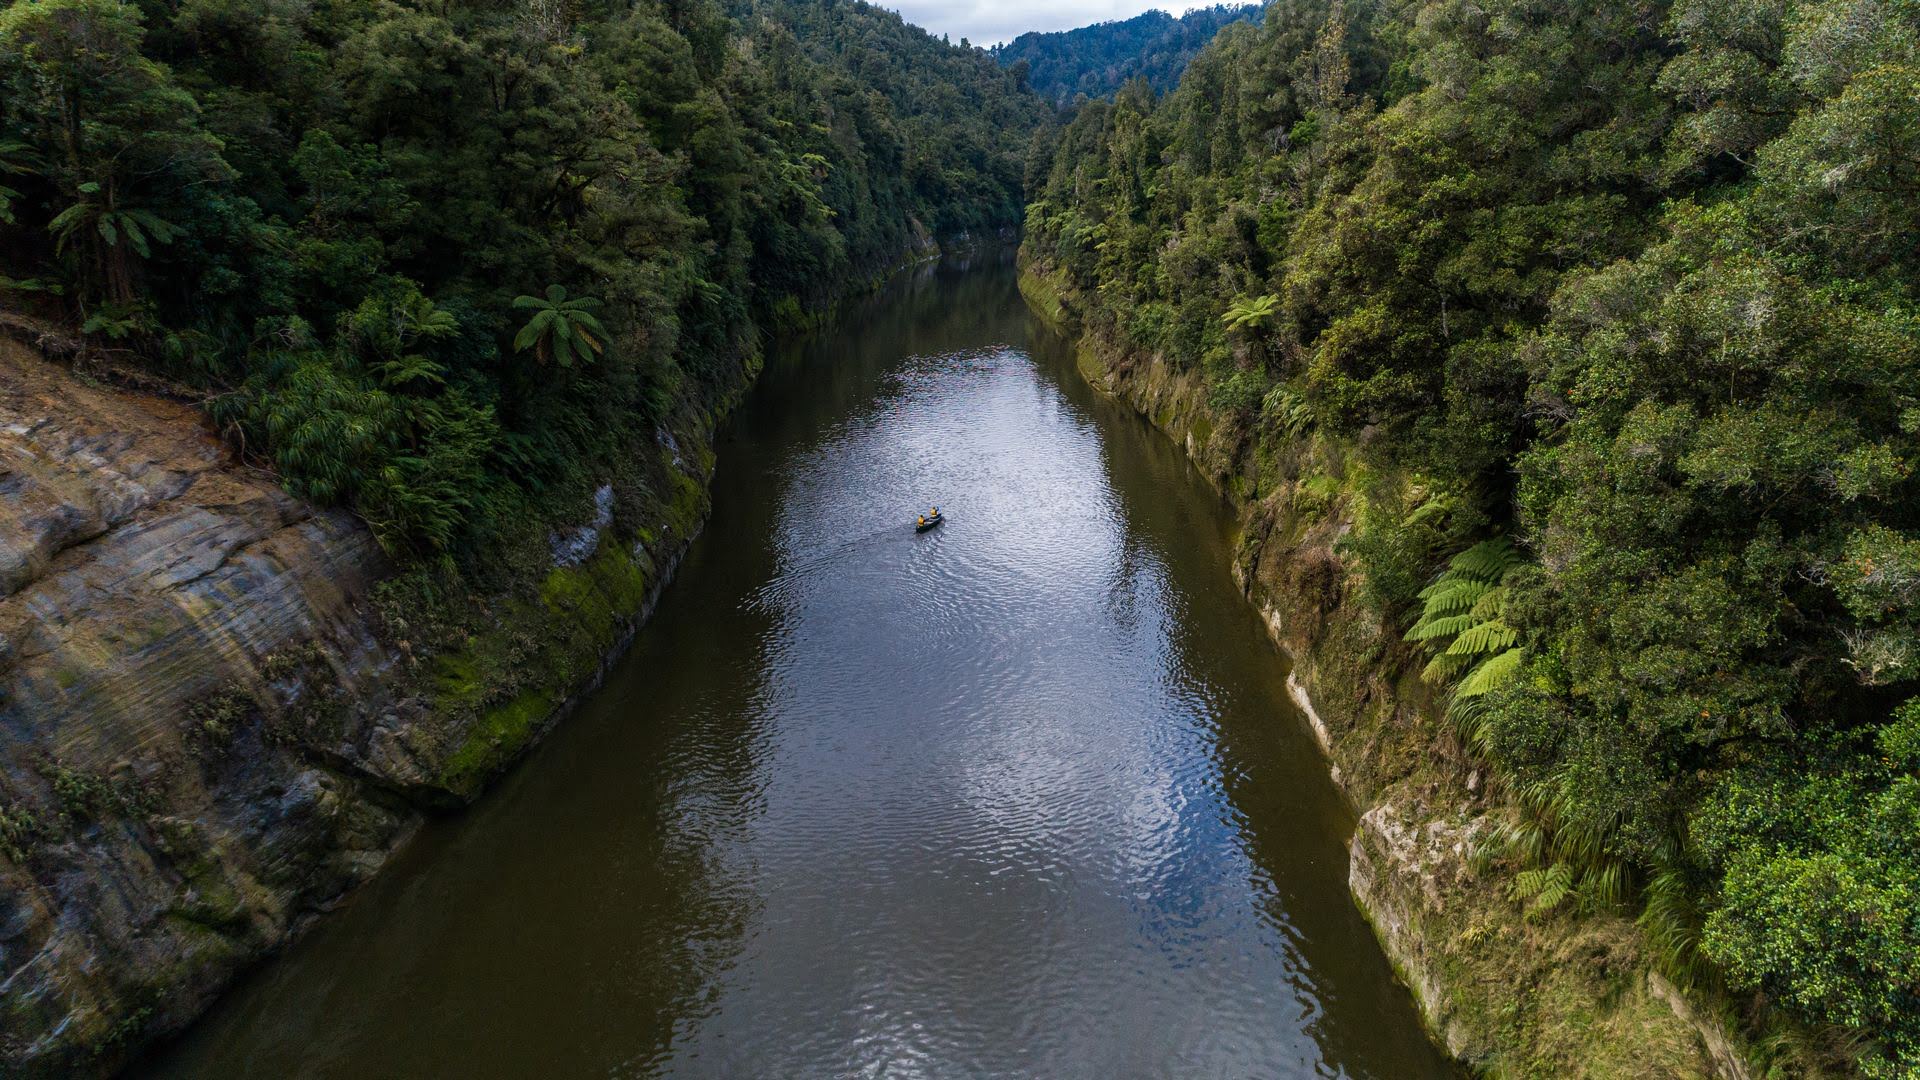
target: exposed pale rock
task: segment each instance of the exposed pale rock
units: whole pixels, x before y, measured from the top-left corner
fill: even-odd
[[[346,513],[317,511],[280,491],[271,477],[237,465],[190,405],[95,386],[0,337],[0,641],[0,811],[30,815],[36,826],[20,862],[0,857],[0,1073],[48,1072],[112,1062],[119,1025],[146,1013],[160,1026],[191,1016],[236,969],[279,943],[302,917],[366,876],[418,815],[368,798],[372,790],[419,780],[407,757],[358,752],[365,717],[345,710],[334,749],[324,752],[296,731],[269,734],[256,702],[292,707],[338,684],[367,688],[391,661],[368,629],[367,596],[385,563],[367,530]],[[225,695],[254,719],[215,738],[199,728],[196,709]]]
[[[597,489],[594,496],[595,512],[591,521],[564,534],[553,534],[549,540],[552,556],[552,564],[556,567],[569,567],[581,565],[597,550],[602,535],[613,522],[614,492],[611,484],[604,484]]]
[[[591,688],[647,616],[699,522],[703,500],[654,505],[640,544],[603,544],[614,524],[614,488],[597,490],[591,522],[554,540],[562,588],[512,590],[474,602],[508,607],[548,653],[500,696],[516,638],[491,642],[487,671],[455,645],[418,653],[399,612],[390,647],[376,630],[373,589],[390,568],[368,530],[347,512],[319,510],[283,493],[271,475],[236,462],[191,405],[85,381],[19,342],[41,340],[0,314],[0,1077],[102,1074],[148,1038],[186,1024],[245,966],[279,946],[379,868],[431,809],[464,804]],[[705,429],[689,426],[678,439],[664,428],[647,483],[666,483],[667,462],[710,461]]]
[[[1330,753],[1332,749],[1331,734],[1325,722],[1316,710],[1307,690],[1296,671],[1290,671],[1287,676],[1286,687],[1290,697],[1308,721],[1311,729],[1323,753]],[[1277,619],[1269,619],[1269,626],[1277,625]]]

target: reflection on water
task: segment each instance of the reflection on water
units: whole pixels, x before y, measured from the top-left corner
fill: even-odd
[[[1344,890],[1346,817],[1285,694],[1283,665],[1229,579],[1226,515],[1175,448],[1076,380],[1062,344],[1031,324],[1005,268],[917,275],[822,336],[774,359],[722,445],[713,519],[650,626],[602,693],[472,813],[438,825],[348,909],[243,987],[151,1068],[174,1076],[574,1075],[833,1076],[1440,1076],[1445,1069]],[[916,535],[911,516],[937,502],[950,520]]]

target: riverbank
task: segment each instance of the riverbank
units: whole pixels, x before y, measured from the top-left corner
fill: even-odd
[[[280,492],[273,478],[234,462],[191,406],[102,386],[9,341],[0,344],[7,452],[18,492],[5,519],[10,592],[0,601],[6,692],[0,707],[0,812],[8,828],[0,872],[5,1021],[0,1053],[7,1076],[108,1073],[146,1040],[186,1025],[238,972],[281,947],[378,870],[428,814],[469,802],[588,692],[646,617],[705,515],[713,425],[739,390],[708,410],[684,409],[600,488],[577,527],[531,538],[520,578],[479,593],[446,575],[397,575],[361,523],[345,512],[316,510]]]
[[[716,428],[757,377],[761,354],[749,352],[712,392],[682,394],[645,444],[604,465],[603,482],[508,539],[503,579],[477,583],[431,568],[398,573],[357,518],[311,507],[281,492],[274,476],[238,461],[191,404],[105,381],[86,367],[45,356],[46,330],[23,320],[0,338],[0,441],[8,470],[0,538],[0,1022],[0,1073],[11,1076],[107,1074],[144,1044],[186,1025],[239,973],[283,947],[382,868],[428,816],[471,803],[595,687],[647,618],[708,512]],[[940,254],[923,234],[895,269],[849,289],[857,296]],[[829,315],[784,322],[787,334],[823,325]]]
[[[1510,876],[1483,844],[1508,813],[1499,782],[1462,751],[1417,672],[1420,664],[1397,632],[1358,600],[1358,580],[1337,546],[1353,522],[1350,448],[1312,434],[1260,441],[1212,413],[1202,379],[1157,356],[1141,356],[1089,328],[1084,303],[1045,266],[1022,265],[1021,288],[1032,310],[1073,342],[1077,366],[1086,380],[1124,402],[1181,445],[1236,509],[1242,526],[1233,564],[1237,581],[1293,664],[1289,685],[1359,820],[1351,843],[1349,886],[1418,1004],[1429,1030],[1453,1056],[1486,1076],[1749,1076],[1747,1057],[1711,1010],[1689,1000],[1655,972],[1648,947],[1631,921],[1617,916],[1556,914],[1530,921],[1506,893]]]
[[[1271,723],[1288,704],[1284,668],[1231,579],[1231,515],[1175,447],[1075,376],[1057,340],[1034,331],[1009,266],[959,272],[950,261],[852,309],[823,334],[776,350],[722,432],[711,515],[658,610],[597,693],[469,813],[434,822],[354,903],[241,985],[136,1075],[153,1080],[239,1075],[855,1076],[860,1075],[1358,1076],[1437,1080],[1453,1077],[1345,889],[1350,818],[1303,729]],[[916,535],[901,516],[924,494],[951,511],[944,529]]]

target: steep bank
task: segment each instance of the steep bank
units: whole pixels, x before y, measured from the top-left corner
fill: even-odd
[[[605,466],[608,479],[577,507],[576,526],[525,535],[511,581],[482,583],[392,565],[360,519],[287,496],[274,475],[238,460],[195,404],[132,388],[138,375],[106,371],[77,338],[25,316],[0,323],[0,1021],[0,1076],[110,1073],[143,1044],[188,1024],[240,971],[283,946],[382,867],[427,816],[469,804],[593,688],[640,628],[707,514],[715,428],[758,374],[758,355],[748,356],[715,401],[683,399],[649,444]],[[919,229],[895,270],[849,286],[849,296],[874,290],[901,270],[941,258],[942,247]],[[990,252],[991,238],[952,240],[967,259]],[[829,311],[794,324],[796,330],[832,319]]]
[[[322,511],[283,494],[274,477],[237,463],[190,405],[107,387],[48,361],[19,340],[0,337],[0,663],[5,689],[0,704],[0,1002],[0,1073],[33,1076],[109,1070],[142,1041],[187,1023],[238,970],[278,947],[380,866],[429,811],[469,801],[582,694],[640,624],[704,515],[713,415],[684,415],[658,432],[657,445],[596,494],[590,517],[568,535],[551,537],[544,572],[488,596],[442,597],[436,606],[390,591],[392,570],[363,524],[344,511]]]
[[[333,4],[215,11],[90,0],[0,0],[0,322],[23,326],[28,348],[0,366],[12,402],[0,425],[0,671],[0,1074],[102,1072],[144,1038],[185,1022],[232,971],[277,945],[378,865],[426,811],[468,801],[582,692],[628,637],[704,516],[713,426],[751,379],[768,337],[817,325],[822,311],[939,236],[992,234],[1021,220],[1023,151],[1050,111],[981,51],[948,44],[878,8],[804,0],[726,5]],[[44,331],[7,314],[26,307],[90,337],[54,348],[71,372],[38,365]],[[135,401],[90,377],[181,399]],[[251,466],[230,461],[200,417]]]
[[[1337,544],[1351,526],[1349,456],[1337,442],[1307,436],[1264,450],[1212,414],[1201,374],[1180,371],[1164,357],[1138,355],[1083,327],[1080,304],[1060,276],[1031,265],[1022,268],[1021,289],[1036,313],[1074,339],[1078,368],[1090,382],[1125,401],[1181,445],[1239,510],[1243,527],[1234,567],[1240,583],[1295,666],[1289,684],[1360,819],[1351,847],[1350,888],[1417,1000],[1428,1026],[1454,1056],[1486,1075],[1746,1077],[1750,1070],[1720,1024],[1654,973],[1646,945],[1633,925],[1620,917],[1557,915],[1531,922],[1506,895],[1508,877],[1489,864],[1481,843],[1505,816],[1501,791],[1460,749],[1419,678],[1413,652],[1357,598],[1356,574]]]

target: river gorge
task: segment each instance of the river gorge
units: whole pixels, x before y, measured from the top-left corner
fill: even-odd
[[[720,435],[712,514],[649,623],[597,693],[470,812],[432,822],[384,873],[296,945],[243,980],[203,1020],[135,1068],[145,1076],[578,1075],[1204,1075],[1440,1077],[1450,1070],[1347,891],[1350,813],[1287,690],[1287,664],[1230,575],[1233,516],[1177,446],[1078,378],[1069,344],[1027,312],[1007,267],[923,269],[849,311],[832,329],[777,352]],[[911,516],[933,502],[949,516],[943,528],[916,535]]]

